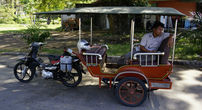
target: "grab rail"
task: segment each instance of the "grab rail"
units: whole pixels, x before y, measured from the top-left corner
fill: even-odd
[[[108,45],[105,44],[101,46],[108,48],[106,49],[108,50],[109,49]]]
[[[85,57],[86,61],[86,65],[89,66],[97,66],[98,65],[97,56],[99,60],[102,60],[102,56],[100,54],[94,53],[83,53],[83,55],[87,55]],[[97,57],[94,59],[96,60],[94,64],[93,62],[93,56]],[[88,56],[90,56],[90,60],[91,59],[89,63],[88,60]]]
[[[160,55],[164,55],[164,52],[159,52],[155,53],[138,53],[134,54],[133,59],[137,60],[137,56],[140,56],[140,59],[139,62],[141,66],[158,66],[159,64],[159,57]],[[158,64],[154,65],[154,57],[153,59],[154,55],[157,56],[157,63]],[[149,59],[147,57],[150,56],[151,56],[151,65],[148,65],[147,60]],[[144,56],[146,57],[145,59],[145,65],[142,65],[142,58],[141,57]]]

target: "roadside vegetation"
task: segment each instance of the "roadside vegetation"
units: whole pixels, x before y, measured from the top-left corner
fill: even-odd
[[[109,4],[112,6],[150,6],[147,0],[88,0],[9,0],[11,1],[6,0],[2,0],[0,3],[0,35],[6,35],[8,34],[12,36],[16,35],[21,35],[21,39],[28,44],[35,41],[50,42],[52,38],[52,33],[55,32],[60,35],[61,31],[61,21],[60,16],[43,16],[39,19],[35,19],[33,13],[37,12],[58,10],[62,10],[66,8],[70,8],[75,7],[75,4],[80,3],[90,3],[99,4],[104,6]],[[178,30],[178,34],[176,42],[176,58],[179,59],[198,60],[202,60],[202,24],[201,15],[194,16],[194,21],[197,25],[198,29],[194,30]],[[113,34],[110,32],[102,32],[96,31],[93,37],[93,42],[98,43],[107,44],[109,47],[108,55],[119,56],[124,54],[130,51],[130,35],[126,34]],[[42,52],[50,54],[56,54],[54,53],[60,54],[62,53],[61,49],[55,48],[51,48],[53,47],[45,47],[41,49]],[[26,48],[22,49],[19,49],[15,47],[13,49],[9,48],[10,49],[4,48],[0,48],[0,53],[5,52],[24,52]],[[135,38],[138,43],[141,39],[145,32],[145,31],[135,32]],[[36,21],[38,25],[34,25],[34,20]],[[46,20],[50,19],[49,24]],[[20,10],[23,6],[23,10],[19,11]],[[58,44],[62,44],[59,41]]]
[[[202,52],[202,31],[198,30],[180,30],[176,40],[176,53],[175,57],[178,59],[193,60],[202,60],[201,56]],[[44,42],[47,39],[50,39],[50,32],[56,32],[59,34],[58,28],[60,28],[60,25],[55,25],[37,26],[33,25],[27,26],[16,24],[8,25],[10,24],[0,24],[0,34],[12,34],[10,33],[16,34],[20,34],[24,35],[23,40],[29,44],[30,43],[34,41],[40,41]],[[93,37],[93,41],[94,43],[107,44],[109,47],[108,55],[113,56],[119,56],[124,54],[130,51],[130,35],[119,35],[113,34],[106,32],[93,32],[96,33]],[[62,53],[62,49],[48,48],[45,47],[41,49],[41,52],[51,54],[56,54],[54,53],[60,54]],[[139,32],[135,34],[136,41],[140,43],[141,38],[144,34],[146,32]],[[11,52],[16,51],[14,52],[19,52],[22,50],[17,49],[11,50],[13,49],[6,50],[8,49],[0,49],[0,53],[5,52]],[[2,30],[6,27],[10,28],[10,26],[15,27],[17,27],[16,28],[8,30]],[[30,34],[27,33],[32,33],[33,37],[28,37]],[[40,35],[45,36],[42,38],[38,39]]]

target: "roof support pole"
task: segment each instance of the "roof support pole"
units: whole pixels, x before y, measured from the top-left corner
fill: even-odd
[[[93,33],[93,21],[92,20],[93,20],[91,16],[91,24],[90,23],[91,27],[90,25],[91,34],[90,45],[92,45],[92,41]]]
[[[133,55],[134,41],[134,30],[135,22],[133,18],[131,21],[131,60],[132,62]]]
[[[173,41],[173,47],[172,60],[172,65],[174,61],[175,49],[176,41],[177,27],[178,19],[176,19],[175,24],[175,30],[174,34],[173,38],[174,36]]]
[[[81,17],[79,17],[79,43],[81,40]]]
[[[38,15],[34,15],[34,25],[36,22],[36,16]]]

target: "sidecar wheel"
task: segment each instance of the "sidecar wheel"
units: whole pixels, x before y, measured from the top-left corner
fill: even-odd
[[[145,101],[147,94],[147,89],[145,85],[140,79],[133,77],[128,77],[123,79],[119,82],[115,91],[117,97],[121,103],[127,106],[131,106],[134,107],[140,105]]]

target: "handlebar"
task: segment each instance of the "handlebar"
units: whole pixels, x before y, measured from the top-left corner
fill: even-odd
[[[32,42],[34,43],[30,44],[31,47],[35,46],[39,47],[44,45],[48,43],[38,42]]]

